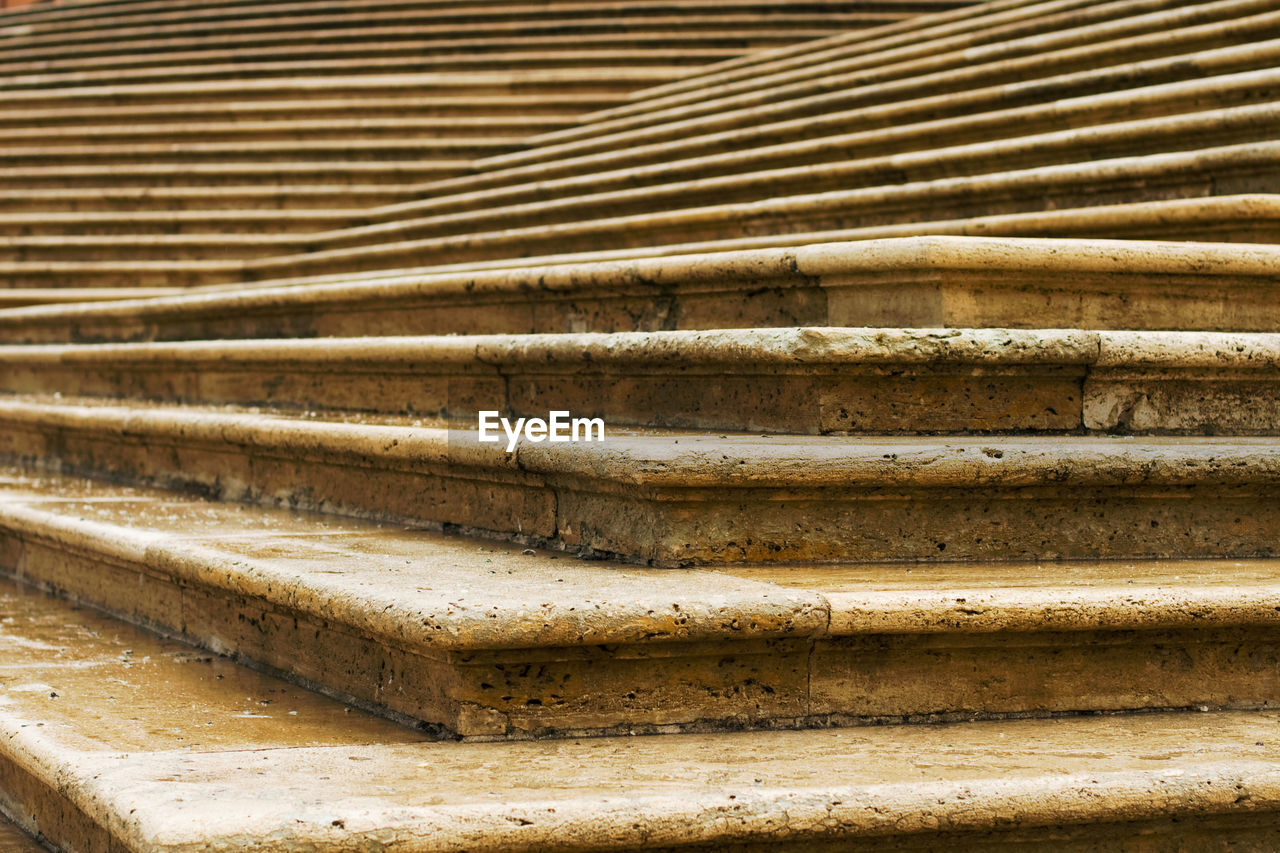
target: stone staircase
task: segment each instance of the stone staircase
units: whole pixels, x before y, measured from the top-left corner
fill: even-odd
[[[989,3],[503,3],[120,0],[12,12],[0,27],[0,194],[0,411],[0,811],[49,848],[72,851],[321,850],[1272,850],[1280,848],[1280,317],[1276,113],[1280,12],[1259,0],[995,0]],[[481,413],[544,419],[557,410],[603,424],[604,441],[481,440]]]
[[[957,7],[955,0],[805,0],[777,3],[716,3],[688,0],[656,4],[593,2],[451,4],[424,0],[368,0],[364,2],[162,3],[133,1],[36,8],[0,16],[0,211],[15,217],[0,225],[4,305],[44,301],[34,293],[15,293],[59,285],[79,290],[76,300],[112,298],[102,287],[121,285],[133,292],[239,277],[240,260],[299,250],[284,234],[339,230],[376,205],[420,198],[419,185],[466,173],[472,160],[517,150],[528,136],[570,127],[582,113],[623,104],[632,90],[684,78],[703,65],[758,50],[909,19],[916,13]]]

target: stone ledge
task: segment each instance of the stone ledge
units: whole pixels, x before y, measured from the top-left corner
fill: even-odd
[[[738,127],[746,130],[785,119],[878,105],[947,92],[961,93],[1001,84],[1017,93],[1017,85],[1031,80],[1164,56],[1220,47],[1225,43],[1262,40],[1275,31],[1262,24],[1263,17],[1275,10],[1263,0],[1255,0],[1232,7],[1201,5],[1126,17],[1120,6],[1109,4],[1063,16],[1050,16],[1044,24],[1048,31],[1026,37],[948,51],[943,44],[926,44],[913,61],[897,62],[883,55],[859,55],[842,70],[838,62],[819,69],[817,76],[787,85],[750,85],[747,92],[717,98],[714,90],[703,90],[696,108],[684,103],[673,109],[647,112],[631,122],[624,118],[611,124],[612,132],[480,160],[476,165],[487,172],[611,149],[642,148],[644,143],[673,141],[669,147],[687,152],[682,155],[667,154],[667,160],[698,150],[702,134]],[[634,162],[646,162],[643,153]]]
[[[490,270],[407,273],[272,283],[158,299],[91,306],[11,309],[0,314],[0,341],[24,342],[310,337],[415,334],[519,333],[801,326],[1033,327],[1070,324],[1085,328],[1180,328],[1272,331],[1280,322],[1275,289],[1278,250],[1272,246],[1092,240],[960,237],[915,237],[775,249]]]
[[[1280,602],[1273,561],[1116,564],[809,567],[672,572],[564,559],[519,548],[353,521],[229,505],[63,477],[34,477],[8,471],[0,499],[0,572],[382,711],[428,722],[471,739],[544,737],[620,731],[817,726],[846,723],[1194,706],[1268,707],[1280,696],[1274,673]]]
[[[553,445],[521,441],[510,455],[500,443],[480,444],[473,431],[444,429],[389,416],[347,415],[326,420],[214,408],[111,404],[89,398],[16,397],[0,401],[3,451],[7,458],[203,492],[226,499],[276,503],[393,521],[457,526],[659,565],[810,561],[1073,559],[1143,557],[1244,557],[1277,555],[1274,531],[1280,523],[1280,451],[1272,440],[1257,438],[942,437],[724,436],[682,432],[613,432],[604,443]]]
[[[403,413],[473,422],[481,409],[532,417],[563,409],[579,417],[603,417],[609,424],[821,434],[840,433],[1052,432],[1280,434],[1280,409],[1268,403],[1280,379],[1280,335],[1181,332],[1135,332],[806,328],[565,335],[340,338],[97,345],[0,346],[0,391],[317,411]],[[85,301],[111,298],[116,291],[49,290],[0,292],[0,301]],[[925,395],[946,395],[946,406],[918,402]]]
[[[15,672],[29,682],[31,646],[75,636],[80,644],[76,657],[40,658],[39,678],[53,689],[15,692],[0,720],[0,771],[9,808],[48,839],[76,850],[112,845],[149,853],[186,851],[217,845],[246,850],[340,850],[394,839],[404,850],[671,849],[694,844],[808,850],[821,843],[871,850],[929,849],[990,850],[994,845],[1062,851],[1140,843],[1157,850],[1179,850],[1190,838],[1264,846],[1276,831],[1280,778],[1274,758],[1275,713],[1177,713],[793,732],[723,733],[516,743],[435,743],[281,684],[50,601],[6,587],[6,604],[22,596],[29,619],[5,625],[0,642],[15,649],[0,662],[0,678]],[[110,689],[128,704],[107,700],[99,677],[109,671],[121,682]],[[147,689],[162,678],[165,691]]]

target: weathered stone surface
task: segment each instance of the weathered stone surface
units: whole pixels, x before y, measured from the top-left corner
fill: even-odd
[[[562,335],[408,337],[0,347],[0,391],[297,409],[450,417],[471,425],[481,409],[532,417],[563,409],[581,417],[603,417],[611,425],[649,425],[799,433],[892,432],[1077,431],[1258,434],[1280,432],[1280,413],[1270,402],[1280,378],[1280,336],[1212,333],[812,328]]]
[[[107,404],[88,399],[20,397],[0,400],[0,451],[10,460],[200,491],[220,498],[275,503],[395,521],[459,526],[575,549],[604,552],[657,565],[803,560],[817,561],[1210,556],[1267,556],[1275,554],[1274,532],[1280,521],[1280,454],[1272,440],[1259,438],[954,437],[724,436],[681,432],[619,433],[597,443],[539,444],[522,437],[513,454],[499,443],[479,443],[475,433],[369,415],[323,420],[211,408]]]
[[[34,308],[0,313],[0,339],[10,342],[152,340],[424,334],[564,332],[834,325],[846,326],[1208,329],[1271,332],[1280,320],[1271,291],[1275,284],[1276,249],[1266,246],[1155,242],[954,237],[919,237],[804,247],[469,272],[452,271],[284,282],[162,299],[66,309]]]
[[[40,853],[43,849],[33,838],[0,815],[0,846],[11,853]]]
[[[1273,561],[1074,565],[985,565],[747,568],[672,573],[599,562],[583,562],[435,534],[231,506],[63,478],[41,480],[9,474],[0,509],[0,571],[298,680],[475,739],[629,731],[795,726],[887,720],[1194,706],[1260,708],[1280,701],[1275,672],[1280,625]]]
[[[993,104],[957,104],[955,95],[934,96],[921,103],[892,103],[878,109],[846,111],[752,129],[755,140],[738,133],[723,133],[727,151],[616,168],[615,163],[632,149],[610,150],[564,164],[472,176],[439,183],[430,197],[371,212],[368,216],[379,224],[328,236],[327,245],[353,245],[377,239],[396,240],[497,229],[498,225],[518,226],[531,215],[546,223],[700,206],[710,202],[743,202],[829,189],[920,181],[1070,162],[1074,152],[1087,151],[1089,160],[1138,151],[1153,152],[1173,141],[1172,151],[1192,148],[1192,134],[1208,131],[1217,146],[1225,143],[1231,125],[1242,131],[1246,115],[1230,108],[1253,104],[1265,112],[1276,71],[1267,67],[1276,59],[1252,44],[1207,53],[1204,63],[1225,73],[1205,79],[1182,80],[1188,59],[1179,55],[1149,70],[1153,82],[1172,75],[1177,81],[1140,87],[1126,74],[1125,89],[1007,107],[1008,87],[964,94],[970,102],[987,93]],[[1105,80],[1115,72],[1108,69],[1081,73]],[[983,105],[1001,108],[974,113]],[[1227,110],[1204,110],[1213,103]]]
[[[0,602],[7,612],[21,601],[20,618],[4,622],[0,678],[20,683],[0,718],[0,771],[18,794],[16,809],[24,823],[72,849],[187,850],[214,847],[273,850],[338,850],[394,841],[404,849],[668,849],[696,842],[716,846],[745,842],[803,851],[856,843],[855,849],[989,848],[999,842],[1068,850],[1141,841],[1153,849],[1176,849],[1197,838],[1261,851],[1275,833],[1274,713],[1192,713],[799,732],[733,733],[506,744],[435,743],[289,687],[9,586]],[[79,653],[50,660],[42,647],[75,638]],[[164,698],[146,688],[152,672],[166,675]]]

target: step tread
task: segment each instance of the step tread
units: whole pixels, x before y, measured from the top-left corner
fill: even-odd
[[[1280,809],[1280,770],[1273,757],[1280,715],[1270,712],[1174,713],[790,732],[722,733],[515,743],[436,743],[321,698],[41,596],[5,585],[2,606],[22,615],[2,625],[0,678],[29,688],[12,691],[0,721],[0,762],[33,780],[52,801],[88,815],[88,827],[44,813],[43,832],[80,850],[110,833],[132,849],[157,852],[226,844],[241,849],[277,849],[281,843],[326,849],[374,843],[394,834],[429,848],[508,849],[577,841],[585,849],[629,849],[699,841],[710,845],[766,839],[779,843],[897,836],[929,840],[931,832],[974,832],[1178,817],[1189,824],[1215,813],[1257,818]],[[50,658],[50,645],[72,651]]]
[[[1206,559],[988,563],[732,566],[671,571],[603,561],[578,561],[556,553],[418,529],[304,512],[210,501],[155,489],[0,466],[0,528],[23,535],[161,568],[184,586],[217,588],[341,625],[346,630],[422,650],[522,649],[628,643],[681,643],[755,638],[1006,631],[1155,630],[1179,626],[1280,625],[1278,561]],[[101,600],[95,605],[127,613],[129,601]]]
[[[493,470],[576,477],[630,487],[708,489],[788,488],[818,491],[825,487],[894,487],[944,488],[950,486],[1014,487],[1051,481],[1086,486],[1216,483],[1248,484],[1280,483],[1280,448],[1271,436],[913,436],[767,435],[629,427],[608,429],[605,441],[557,444],[520,437],[512,454],[504,450],[505,441],[479,442],[473,425],[450,429],[444,422],[410,416],[364,413],[310,413],[39,394],[0,396],[0,417],[15,423],[146,437],[358,456],[450,463]]]

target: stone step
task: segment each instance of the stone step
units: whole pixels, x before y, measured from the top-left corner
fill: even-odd
[[[1275,296],[1279,247],[1247,245],[942,236],[889,239],[748,251],[539,266],[527,263],[513,269],[440,271],[406,274],[291,281],[198,292],[176,297],[70,309],[53,307],[0,313],[0,342],[25,343],[448,334],[500,334],[680,330],[792,326],[977,327],[1252,331],[1273,332],[1280,324]]]
[[[281,197],[319,187],[325,194],[354,190],[360,193],[407,194],[413,185],[467,171],[464,160],[349,161],[337,159],[330,161],[195,163],[170,162],[43,166],[16,166],[0,169],[0,188],[53,189],[153,188],[161,195],[166,187],[185,193],[197,187],[203,195],[214,187],[241,194],[248,185]]]
[[[1089,15],[1097,4],[1092,0],[990,0],[978,8],[967,6],[946,10],[930,10],[875,29],[845,32],[781,47],[755,50],[734,59],[722,61],[680,80],[654,86],[633,95],[628,104],[602,111],[591,119],[593,123],[613,117],[648,110],[657,102],[670,98],[696,104],[694,93],[719,84],[759,78],[847,56],[850,49],[865,53],[880,51],[896,46],[1003,24],[1007,27],[1026,21],[1035,26],[1049,16],[1073,10]]]
[[[651,248],[657,246],[736,239],[755,234],[796,236],[819,231],[861,229],[941,219],[954,219],[1106,205],[1280,190],[1280,142],[1260,142],[1031,168],[818,193],[522,227],[496,225],[493,230],[336,248],[257,260],[249,270],[252,277],[267,279],[488,261],[562,253]],[[1242,235],[1222,234],[1224,240],[1256,239],[1257,231],[1250,225]],[[1272,131],[1247,129],[1243,135],[1264,139]],[[1217,122],[1209,122],[1209,134],[1220,130]]]
[[[34,10],[4,17],[0,35],[15,38],[45,32],[62,33],[122,26],[207,21],[236,21],[291,16],[304,26],[310,16],[332,17],[339,12],[372,16],[399,12],[429,20],[433,15],[448,21],[464,16],[470,21],[515,20],[549,13],[635,16],[641,14],[754,12],[782,17],[794,14],[811,15],[820,12],[842,13],[859,12],[904,16],[961,5],[953,2],[848,2],[844,0],[805,0],[764,4],[759,2],[714,3],[708,0],[654,3],[580,2],[560,2],[553,7],[525,3],[497,2],[438,3],[397,0],[366,2],[355,3],[307,2],[237,3],[141,3],[128,6],[78,3],[70,9]]]
[[[521,239],[515,254],[546,249],[629,248],[669,242],[671,233],[692,241],[730,239],[742,233],[779,233],[882,225],[919,217],[922,206],[933,216],[962,216],[978,209],[1009,213],[1042,206],[1078,206],[1090,200],[1090,190],[1108,201],[1116,175],[1156,169],[1160,176],[1124,193],[1126,198],[1159,198],[1203,192],[1206,164],[1225,163],[1240,154],[1256,160],[1256,152],[1241,145],[1280,136],[1280,104],[1264,103],[1021,137],[1007,140],[838,162],[820,167],[807,165],[610,192],[394,222],[314,235],[304,246],[292,236],[195,235],[114,236],[91,239],[52,236],[0,238],[0,261],[95,260],[287,256],[263,265],[270,275],[391,268],[438,257],[481,261],[513,254],[513,237]],[[233,143],[183,145],[133,145],[126,149],[100,145],[91,151],[104,157],[121,150],[141,159],[154,149],[178,156],[231,150]],[[1052,167],[1083,154],[1105,160],[1070,166],[1069,197],[1044,185],[1058,178]],[[1280,79],[1280,72],[1243,75],[1238,91],[1268,95]],[[1117,163],[1115,159],[1129,152],[1194,149],[1172,173],[1159,154]],[[888,193],[921,199],[905,210],[885,203],[885,190],[876,184],[892,179],[905,182]],[[770,198],[816,186],[860,186],[872,188],[790,198]],[[61,153],[60,148],[0,149],[0,163],[26,150],[34,160]],[[1262,187],[1275,167],[1253,165],[1248,174],[1251,186]],[[320,143],[272,144],[270,150],[282,157],[299,144],[314,158]],[[1007,175],[983,174],[998,169],[1017,169],[1018,196],[1010,200]],[[695,206],[710,199],[731,203],[702,209]],[[258,152],[264,145],[242,147]]]
[[[0,252],[13,248],[13,244],[3,245],[4,238],[57,235],[70,236],[176,235],[183,234],[212,236],[253,234],[261,238],[279,238],[290,232],[314,232],[332,229],[355,220],[361,211],[357,209],[282,210],[278,209],[242,209],[157,210],[148,208],[108,211],[82,211],[64,212],[32,211],[0,213]]]
[[[442,734],[477,740],[940,720],[1185,707],[1245,709],[1273,706],[1277,587],[1272,560],[1083,563],[1069,567],[1044,564],[828,567],[667,571],[585,561],[459,537],[284,511],[249,508],[66,477],[37,477],[6,468],[0,476],[0,539],[5,547],[0,573],[264,670]],[[77,697],[45,679],[61,699]]]
[[[14,824],[0,812],[0,847],[11,853],[42,853],[46,850],[36,840]]]
[[[506,444],[496,425],[486,444],[475,430],[419,418],[347,414],[310,417],[306,413],[17,394],[0,400],[1,448],[9,460],[200,492],[220,499],[272,503],[394,522],[476,531],[588,554],[605,554],[653,566],[753,563],[1205,557],[1232,558],[1275,556],[1280,513],[1280,449],[1273,438],[1038,436],[879,437],[754,435],[612,429],[605,441],[547,444],[535,437]]]
[[[0,289],[0,308],[10,308],[40,305],[111,301],[126,299],[144,299],[172,295],[184,292],[182,288],[146,287],[86,288],[45,288],[28,289],[14,288]]]
[[[447,168],[466,169],[466,162],[480,152],[517,148],[521,137],[439,137],[424,135],[369,139],[361,137],[331,139],[194,142],[142,142],[66,145],[20,143],[0,146],[0,167],[55,167],[59,165],[92,164],[110,165],[125,164],[153,165],[166,162],[195,163],[248,163],[254,165],[282,162],[324,163],[330,160],[344,162],[368,160],[402,162],[419,160],[445,163]]]
[[[1090,43],[1133,41],[1133,59],[1143,59],[1152,46],[1150,35],[1163,30],[1183,38],[1219,30],[1225,39],[1216,45],[1211,38],[1199,43],[1205,48],[1237,42],[1231,32],[1251,18],[1271,11],[1266,5],[1246,2],[1179,4],[1160,0],[1094,4],[1071,0],[1044,3],[985,4],[990,16],[969,15],[956,22],[928,28],[927,23],[936,16],[922,16],[894,27],[849,34],[850,44],[823,51],[824,44],[840,44],[842,37],[811,41],[773,51],[759,51],[706,68],[703,72],[633,93],[628,102],[587,115],[578,128],[551,132],[544,142],[566,142],[650,127],[747,107],[766,108],[788,98],[819,98],[830,90],[819,85],[824,77],[844,77],[848,88],[933,74],[952,64],[960,75],[971,65],[984,66],[1001,58],[1018,66],[1039,51],[1034,44],[1045,39],[1049,64],[1072,59],[1074,43],[1085,50]],[[776,64],[751,65],[752,58],[795,49],[800,55]],[[730,72],[728,80],[717,80],[716,68],[746,65]],[[1094,40],[1078,38],[1093,30]],[[1101,61],[1085,68],[1117,63]]]
[[[339,78],[309,77],[201,81],[77,87],[47,90],[16,90],[3,93],[8,110],[63,109],[93,109],[120,106],[138,107],[178,102],[184,104],[263,100],[273,101],[314,98],[328,100],[367,97],[377,98],[414,96],[422,98],[446,97],[452,99],[474,96],[510,96],[517,93],[589,94],[598,95],[613,93],[672,76],[672,72],[659,69],[590,69],[533,70],[510,74],[453,72],[444,74],[363,75]]]
[[[323,237],[324,245],[331,248],[519,227],[533,220],[543,225],[675,210],[709,204],[744,203],[824,190],[912,183],[1159,152],[1186,151],[1275,138],[1280,101],[1269,101],[1280,81],[1279,69],[1215,78],[1213,85],[1182,83],[1100,97],[1039,107],[896,128],[892,131],[871,131],[658,165],[421,199],[371,213],[378,222]],[[1144,95],[1152,95],[1152,118],[1121,120]],[[1208,90],[1236,103],[1225,108],[1200,110]],[[1071,129],[1039,132],[1044,126],[1074,124]]]
[[[212,47],[206,44],[189,49],[179,47],[136,53],[104,53],[90,48],[89,55],[63,56],[52,55],[40,59],[0,62],[0,76],[166,67],[176,71],[180,65],[239,64],[313,60],[344,60],[383,57],[417,58],[426,61],[475,63],[491,61],[494,56],[553,56],[560,53],[617,51],[623,55],[682,58],[692,55],[704,55],[709,63],[721,55],[738,56],[758,43],[775,44],[779,40],[766,32],[746,30],[719,33],[668,31],[605,32],[576,34],[570,42],[561,36],[500,35],[421,40],[401,38],[378,42],[378,35],[384,28],[370,26],[363,41],[230,47]],[[403,36],[403,28],[392,28],[389,34]]]
[[[734,145],[775,143],[797,138],[795,120],[925,99],[924,120],[969,113],[985,101],[990,109],[1044,103],[1054,94],[1025,83],[1045,79],[1059,87],[1058,97],[1075,97],[1139,85],[1194,79],[1200,76],[1266,67],[1254,52],[1270,48],[1269,59],[1274,62],[1274,44],[1266,44],[1280,36],[1280,13],[1270,8],[1250,17],[1193,25],[1199,17],[1211,17],[1201,6],[1182,11],[1189,25],[1171,30],[1161,26],[1158,18],[1149,25],[1156,29],[1136,36],[1107,40],[1093,28],[1084,27],[1074,38],[1084,43],[1054,51],[1038,49],[1038,39],[1025,39],[1020,48],[996,46],[1015,56],[981,57],[962,50],[953,55],[954,68],[933,59],[915,74],[898,74],[893,64],[881,73],[873,69],[826,77],[812,83],[779,89],[769,103],[724,99],[708,115],[689,117],[686,110],[655,126],[620,130],[577,142],[538,144],[514,153],[478,161],[477,167],[496,174],[535,163],[558,164],[549,174],[569,174],[577,162],[594,153],[627,150],[636,152],[614,165],[636,165],[723,151],[732,130],[742,137]],[[1205,70],[1188,65],[1187,54],[1199,54],[1196,59],[1213,63]],[[1125,73],[1133,63],[1143,63],[1136,81]],[[779,138],[774,124],[793,121]],[[898,122],[882,120],[868,127],[891,127]],[[939,98],[944,95],[958,96],[950,106]],[[659,143],[666,143],[661,156],[654,156]],[[981,90],[973,100],[965,100],[973,90]]]
[[[79,71],[50,70],[38,73],[0,72],[0,87],[7,91],[115,84],[210,80],[254,79],[299,76],[339,76],[373,73],[507,72],[512,70],[569,69],[596,68],[609,63],[610,67],[660,69],[670,72],[740,54],[740,49],[691,47],[683,49],[568,49],[440,56],[384,56],[375,47],[368,50],[371,55],[348,58],[188,64],[180,61],[170,65]]]
[[[620,425],[819,434],[866,433],[1091,432],[1137,434],[1280,434],[1280,336],[1270,333],[1032,331],[811,328],[598,334],[340,338],[93,345],[0,346],[0,392],[269,407],[280,410],[360,412],[445,418],[473,426],[482,409],[513,417],[544,417],[556,409]]]
[[[173,851],[204,846],[263,850],[283,844],[317,850],[354,849],[410,837],[424,849],[512,850],[576,844],[573,849],[670,849],[694,841],[719,849],[748,845],[791,851],[834,843],[870,851],[897,848],[976,850],[1007,843],[1054,851],[1137,844],[1173,850],[1195,840],[1265,849],[1275,832],[1274,714],[1264,711],[1183,712],[806,731],[731,732],[508,743],[448,743],[379,721],[282,682],[12,586],[4,588],[6,654],[0,674],[32,689],[15,692],[0,725],[5,802],[23,824],[63,848]],[[46,646],[70,646],[76,653],[50,657]]]
[[[534,267],[676,257],[702,253],[727,253],[868,240],[881,240],[945,235],[995,237],[1203,240],[1210,238],[1225,242],[1280,243],[1280,195],[1255,194],[1113,205],[796,233],[786,233],[624,249],[440,265],[422,268],[322,275],[261,281],[246,278],[271,259],[249,258],[232,262],[144,261],[0,262],[0,279],[8,288],[48,288],[51,299],[38,301],[67,302],[55,290],[95,283],[101,291],[134,289],[140,272],[146,270],[151,288],[217,290],[380,281],[400,283],[407,279],[431,275],[520,269]],[[861,305],[855,322],[906,323],[934,322],[940,315],[931,313],[903,314],[901,306]],[[1089,305],[1079,317],[1102,317],[1108,322],[1151,323],[1147,320],[1118,320],[1113,306]],[[787,323],[798,317],[815,317],[805,309],[788,306],[765,322]],[[1215,307],[1210,315],[1225,328],[1235,328],[1240,318]],[[643,326],[668,309],[664,307],[657,314],[637,308]],[[129,241],[130,253],[147,250],[146,241]],[[998,323],[1023,322],[1010,311]],[[194,255],[206,243],[187,242]],[[162,257],[167,255],[159,245],[153,247]],[[580,320],[568,321],[572,330]]]
[[[389,138],[406,146],[413,144],[429,153],[438,141],[458,137],[492,145],[491,137],[515,141],[541,127],[565,125],[569,119],[552,116],[526,117],[477,115],[462,117],[391,118],[364,118],[260,121],[170,122],[154,124],[81,124],[57,126],[0,126],[0,149],[37,143],[57,149],[70,145],[101,147],[117,146],[126,141],[145,149],[173,145],[190,146],[194,141],[245,144],[287,141],[291,143],[321,140],[343,140],[353,143]],[[449,157],[454,155],[454,146],[447,143],[442,147]],[[258,147],[248,151],[260,157]]]
[[[519,118],[569,120],[591,106],[615,100],[612,96],[524,93],[520,94],[465,97],[403,95],[386,97],[371,95],[367,97],[293,100],[235,100],[183,103],[178,102],[135,106],[107,105],[7,109],[0,103],[0,127],[41,128],[110,124],[166,124],[254,122],[278,121],[283,114],[294,121],[337,122],[350,121],[355,113],[367,121],[395,119],[457,119],[463,124],[490,117],[499,124]]]
[[[115,234],[97,235],[73,234],[0,236],[0,269],[21,275],[21,264],[65,263],[61,259],[74,256],[76,263],[147,261],[176,265],[186,261],[202,263],[231,259],[266,258],[303,249],[308,234],[264,233],[260,230],[206,233]]]
[[[1016,63],[1025,58],[1027,41],[1050,39],[1058,54],[1077,42],[1082,28],[1103,27],[1093,42],[1102,42],[1126,33],[1140,36],[1153,15],[1175,13],[1162,29],[1172,32],[1187,15],[1176,11],[1180,5],[1158,0],[1088,3],[1077,0],[1056,0],[1045,3],[986,4],[987,14],[966,14],[958,21],[942,16],[919,17],[888,27],[805,42],[774,51],[795,51],[798,55],[778,63],[750,64],[723,80],[713,74],[696,74],[633,93],[627,102],[586,116],[578,128],[552,132],[543,139],[544,144],[587,142],[592,138],[684,120],[703,118],[724,110],[748,107],[762,108],[793,97],[819,97],[834,90],[821,88],[822,76],[843,76],[848,89],[952,69],[954,74],[997,57]],[[973,52],[973,58],[957,62],[956,53]],[[762,53],[756,51],[736,61],[743,62]],[[1084,67],[1099,67],[1115,63],[1099,62]],[[944,19],[931,26],[934,17]]]
[[[1055,99],[1041,99],[1021,106],[987,109],[1008,98],[1007,89],[969,92],[962,98],[947,96],[786,122],[743,133],[722,133],[713,153],[681,159],[679,151],[660,143],[652,148],[671,155],[660,162],[615,168],[635,155],[629,150],[582,157],[576,164],[550,164],[510,170],[505,174],[475,173],[443,180],[429,187],[424,198],[368,213],[370,223],[397,221],[463,211],[479,210],[690,181],[688,196],[723,200],[757,174],[781,195],[790,187],[811,190],[828,176],[840,175],[836,187],[849,187],[844,168],[856,179],[859,168],[878,162],[908,174],[926,168],[934,176],[972,166],[990,151],[996,163],[1030,163],[1064,158],[1077,143],[1084,159],[1099,159],[1106,148],[1096,151],[1089,144],[1122,145],[1123,134],[1157,130],[1165,122],[1196,121],[1181,114],[1270,102],[1278,72],[1268,66],[1280,60],[1279,39],[1268,48],[1254,45],[1125,68],[1119,90]],[[1105,89],[1118,83],[1114,70],[1069,75],[1056,85],[1040,80],[1046,95],[1064,94],[1086,78],[1091,89]],[[1215,67],[1231,72],[1130,88],[1137,80],[1157,80],[1166,74],[1183,75],[1188,62],[1202,70]],[[794,178],[806,165],[827,165],[827,170],[806,170],[800,184]],[[736,182],[707,180],[732,176]],[[695,194],[693,188],[706,186],[705,194]],[[973,111],[958,109],[963,99]],[[939,107],[952,114],[937,118]]]
[[[0,189],[0,205],[13,214],[60,213],[109,213],[113,215],[147,212],[147,216],[157,216],[163,211],[212,212],[222,216],[226,211],[289,210],[306,211],[322,217],[327,210],[358,210],[411,197],[414,193],[410,187],[394,183],[329,185],[289,184],[278,181],[236,186],[188,186],[150,185],[140,180],[141,186],[98,186],[74,188]],[[245,182],[254,179],[246,175]]]
[[[900,17],[855,12],[761,15],[758,3],[755,11],[715,11],[704,14],[579,14],[521,15],[512,20],[486,21],[446,21],[440,16],[403,10],[310,17],[305,21],[287,17],[243,19],[217,22],[130,27],[102,27],[76,32],[55,31],[0,40],[0,62],[29,61],[75,53],[84,56],[206,47],[215,44],[224,48],[337,42],[376,45],[378,40],[412,40],[419,41],[526,36],[556,37],[569,46],[578,34],[645,32],[657,34],[675,30],[708,34],[712,40],[751,36],[751,46],[773,46],[850,29],[872,27]]]
[[[668,27],[645,29],[616,28],[571,33],[543,33],[495,32],[454,35],[443,33],[425,37],[420,28],[393,24],[317,32],[303,30],[225,36],[212,48],[209,39],[197,36],[157,38],[145,43],[146,51],[139,54],[136,44],[118,46],[109,41],[77,45],[72,59],[62,46],[12,47],[0,52],[0,65],[22,69],[34,67],[103,67],[125,68],[152,65],[178,65],[204,57],[225,62],[346,58],[375,55],[408,56],[437,53],[453,56],[491,53],[502,50],[629,49],[749,50],[787,44],[829,32],[777,31],[761,28],[728,27],[721,30],[682,31]],[[614,105],[626,101],[627,88],[611,93]]]
[[[121,289],[121,293],[137,289],[174,291],[202,286],[243,282],[245,273],[244,258],[235,256],[212,258],[203,257],[175,260],[164,252],[153,253],[168,258],[162,260],[113,257],[122,253],[106,251],[102,253],[115,259],[62,261],[51,260],[0,261],[0,292],[7,290],[62,289],[85,290]],[[244,252],[253,252],[253,247],[244,247]],[[55,250],[47,254],[56,257],[59,251]],[[82,256],[93,252],[77,251]],[[55,296],[52,301],[61,301]]]

